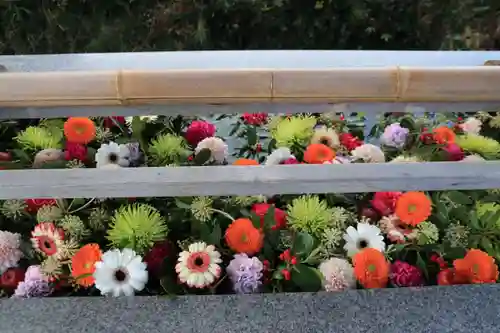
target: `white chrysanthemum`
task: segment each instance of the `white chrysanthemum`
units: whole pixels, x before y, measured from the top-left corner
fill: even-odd
[[[101,261],[95,264],[95,271],[93,275],[95,279],[95,287],[104,295],[110,294],[115,297],[122,296],[133,296],[136,291],[141,291],[145,286],[148,280],[147,266],[142,260],[141,256],[137,255],[133,250],[126,248],[121,251],[117,249],[107,251],[102,256]]]
[[[210,161],[214,161],[220,163],[224,162],[228,155],[228,147],[226,143],[221,139],[217,137],[208,137],[199,142],[195,149],[195,153],[196,155],[202,151],[202,150],[206,149],[210,150],[211,154]]]
[[[334,129],[328,128],[323,125],[316,128],[315,127],[314,133],[311,139],[311,143],[314,144],[323,144],[327,146],[332,148],[336,148],[340,146],[340,142],[339,137],[337,133]]]
[[[357,229],[351,226],[347,228],[346,232],[343,238],[345,241],[344,250],[346,250],[349,257],[353,256],[361,250],[365,248],[373,248],[383,252],[385,249],[384,237],[380,234],[381,230],[376,226],[365,223],[357,223]]]
[[[385,162],[385,156],[382,150],[378,146],[371,144],[364,144],[354,149],[351,153],[354,159],[360,159],[367,163],[381,163]]]
[[[415,156],[409,156],[401,155],[396,157],[392,160],[388,162],[390,163],[409,163],[422,162],[422,160]]]
[[[189,287],[202,288],[209,286],[221,275],[221,269],[219,265],[222,262],[220,253],[215,248],[213,245],[208,245],[203,242],[198,242],[190,245],[188,251],[184,251],[179,254],[178,262],[175,268],[179,278],[182,283],[186,283]]]
[[[153,122],[157,120],[158,116],[152,115],[154,116],[149,115],[151,116],[139,116],[139,119],[148,123]],[[125,117],[125,121],[128,126],[130,126],[132,125],[133,119],[135,117]]]
[[[127,146],[122,144],[118,144],[114,142],[109,142],[109,144],[102,144],[95,154],[96,166],[98,168],[111,168],[128,167],[130,163],[129,159],[130,157],[130,152]]]
[[[21,240],[21,235],[17,233],[13,233],[6,231],[0,231],[0,274],[2,274],[8,269],[17,265],[22,256],[22,251],[20,250]]]
[[[468,162],[472,163],[483,162],[486,160],[484,158],[478,155],[472,154],[474,155],[469,155],[467,156],[459,162]]]
[[[264,163],[264,165],[278,165],[289,159],[296,159],[296,158],[291,152],[289,148],[285,147],[282,147],[275,150],[269,155],[267,157]]]
[[[481,120],[478,119],[473,117],[470,117],[463,123],[459,125],[462,130],[466,133],[470,134],[474,134],[478,135],[479,134],[481,130],[482,124]]]
[[[354,271],[353,267],[347,260],[338,258],[330,258],[319,265],[318,269],[322,273],[323,277],[323,287],[325,291],[330,292],[340,291],[348,289],[352,289],[356,287],[356,280],[354,276]]]

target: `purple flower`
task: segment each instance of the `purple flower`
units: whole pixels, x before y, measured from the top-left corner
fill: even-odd
[[[20,298],[24,298],[41,297],[48,296],[52,291],[52,289],[46,280],[31,280],[26,280],[18,284],[13,297]]]
[[[236,254],[229,264],[226,270],[227,270],[228,275],[233,284],[233,288],[236,293],[252,293],[258,291],[262,284],[262,277],[263,263],[256,257],[249,258],[246,254]]]
[[[393,123],[385,128],[384,132],[380,139],[382,144],[390,147],[401,148],[403,147],[406,141],[407,137],[409,133],[409,129],[401,127],[399,123]]]

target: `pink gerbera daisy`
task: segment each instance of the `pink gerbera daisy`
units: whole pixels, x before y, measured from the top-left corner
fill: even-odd
[[[31,240],[35,250],[48,256],[54,256],[57,258],[60,256],[62,251],[64,238],[64,234],[63,229],[57,228],[53,223],[47,222],[37,224],[32,232]]]
[[[184,251],[179,254],[178,262],[176,268],[180,282],[185,283],[190,287],[203,288],[210,285],[220,276],[221,270],[219,264],[222,262],[220,254],[213,245],[208,245],[202,242],[198,242],[190,245],[187,251]]]

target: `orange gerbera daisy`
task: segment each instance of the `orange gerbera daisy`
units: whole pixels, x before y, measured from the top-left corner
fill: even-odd
[[[494,283],[497,281],[499,273],[498,268],[493,257],[482,251],[477,249],[470,249],[463,259],[454,260],[453,264],[455,269],[455,274],[461,278],[465,282],[474,284],[487,283]]]
[[[422,192],[406,192],[399,197],[396,203],[395,213],[400,220],[404,223],[408,225],[415,226],[424,221],[431,215],[431,209],[432,204],[429,198]]]
[[[306,149],[304,153],[304,161],[310,164],[323,164],[324,162],[331,161],[335,158],[336,154],[331,148],[323,144],[315,143],[317,144],[310,144]]]
[[[261,231],[253,226],[253,224],[251,220],[247,218],[240,218],[235,220],[234,220],[232,224],[228,227],[225,234],[225,238],[226,242],[230,248],[234,251],[238,253],[245,253],[249,255],[255,254],[260,251],[263,245],[263,235]]]
[[[356,278],[364,288],[382,288],[386,286],[388,282],[390,270],[390,265],[387,261],[383,253],[376,249],[372,248],[365,248],[354,255],[353,259],[354,273]]]
[[[90,142],[95,138],[96,132],[96,128],[94,122],[88,118],[84,117],[71,117],[65,122],[64,127],[64,133],[68,141],[74,143],[82,144],[86,144]]]
[[[452,129],[449,128],[445,126],[441,126],[433,130],[433,137],[435,141],[439,144],[447,144],[454,143],[455,141],[456,136]]]
[[[84,287],[89,287],[93,285],[95,281],[92,275],[95,271],[95,263],[101,261],[102,254],[98,244],[91,243],[86,245],[81,248],[73,255],[72,260],[72,268],[71,273],[76,283]]]
[[[258,165],[259,165],[258,161],[257,161],[253,159],[239,158],[241,159],[237,159],[233,164],[234,165],[241,166]]]

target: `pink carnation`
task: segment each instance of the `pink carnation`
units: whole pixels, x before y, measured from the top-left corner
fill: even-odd
[[[12,267],[16,267],[18,263],[22,256],[22,251],[20,250],[21,240],[21,235],[17,233],[13,233],[6,231],[0,231],[0,274],[2,274],[8,269]]]
[[[195,146],[204,139],[209,137],[213,137],[215,135],[216,129],[215,125],[203,120],[195,120],[190,124],[185,133],[185,137],[187,141],[190,145]]]
[[[424,280],[423,275],[420,269],[405,262],[397,260],[391,266],[390,280],[392,284],[398,287],[412,287],[421,286],[424,284]]]

